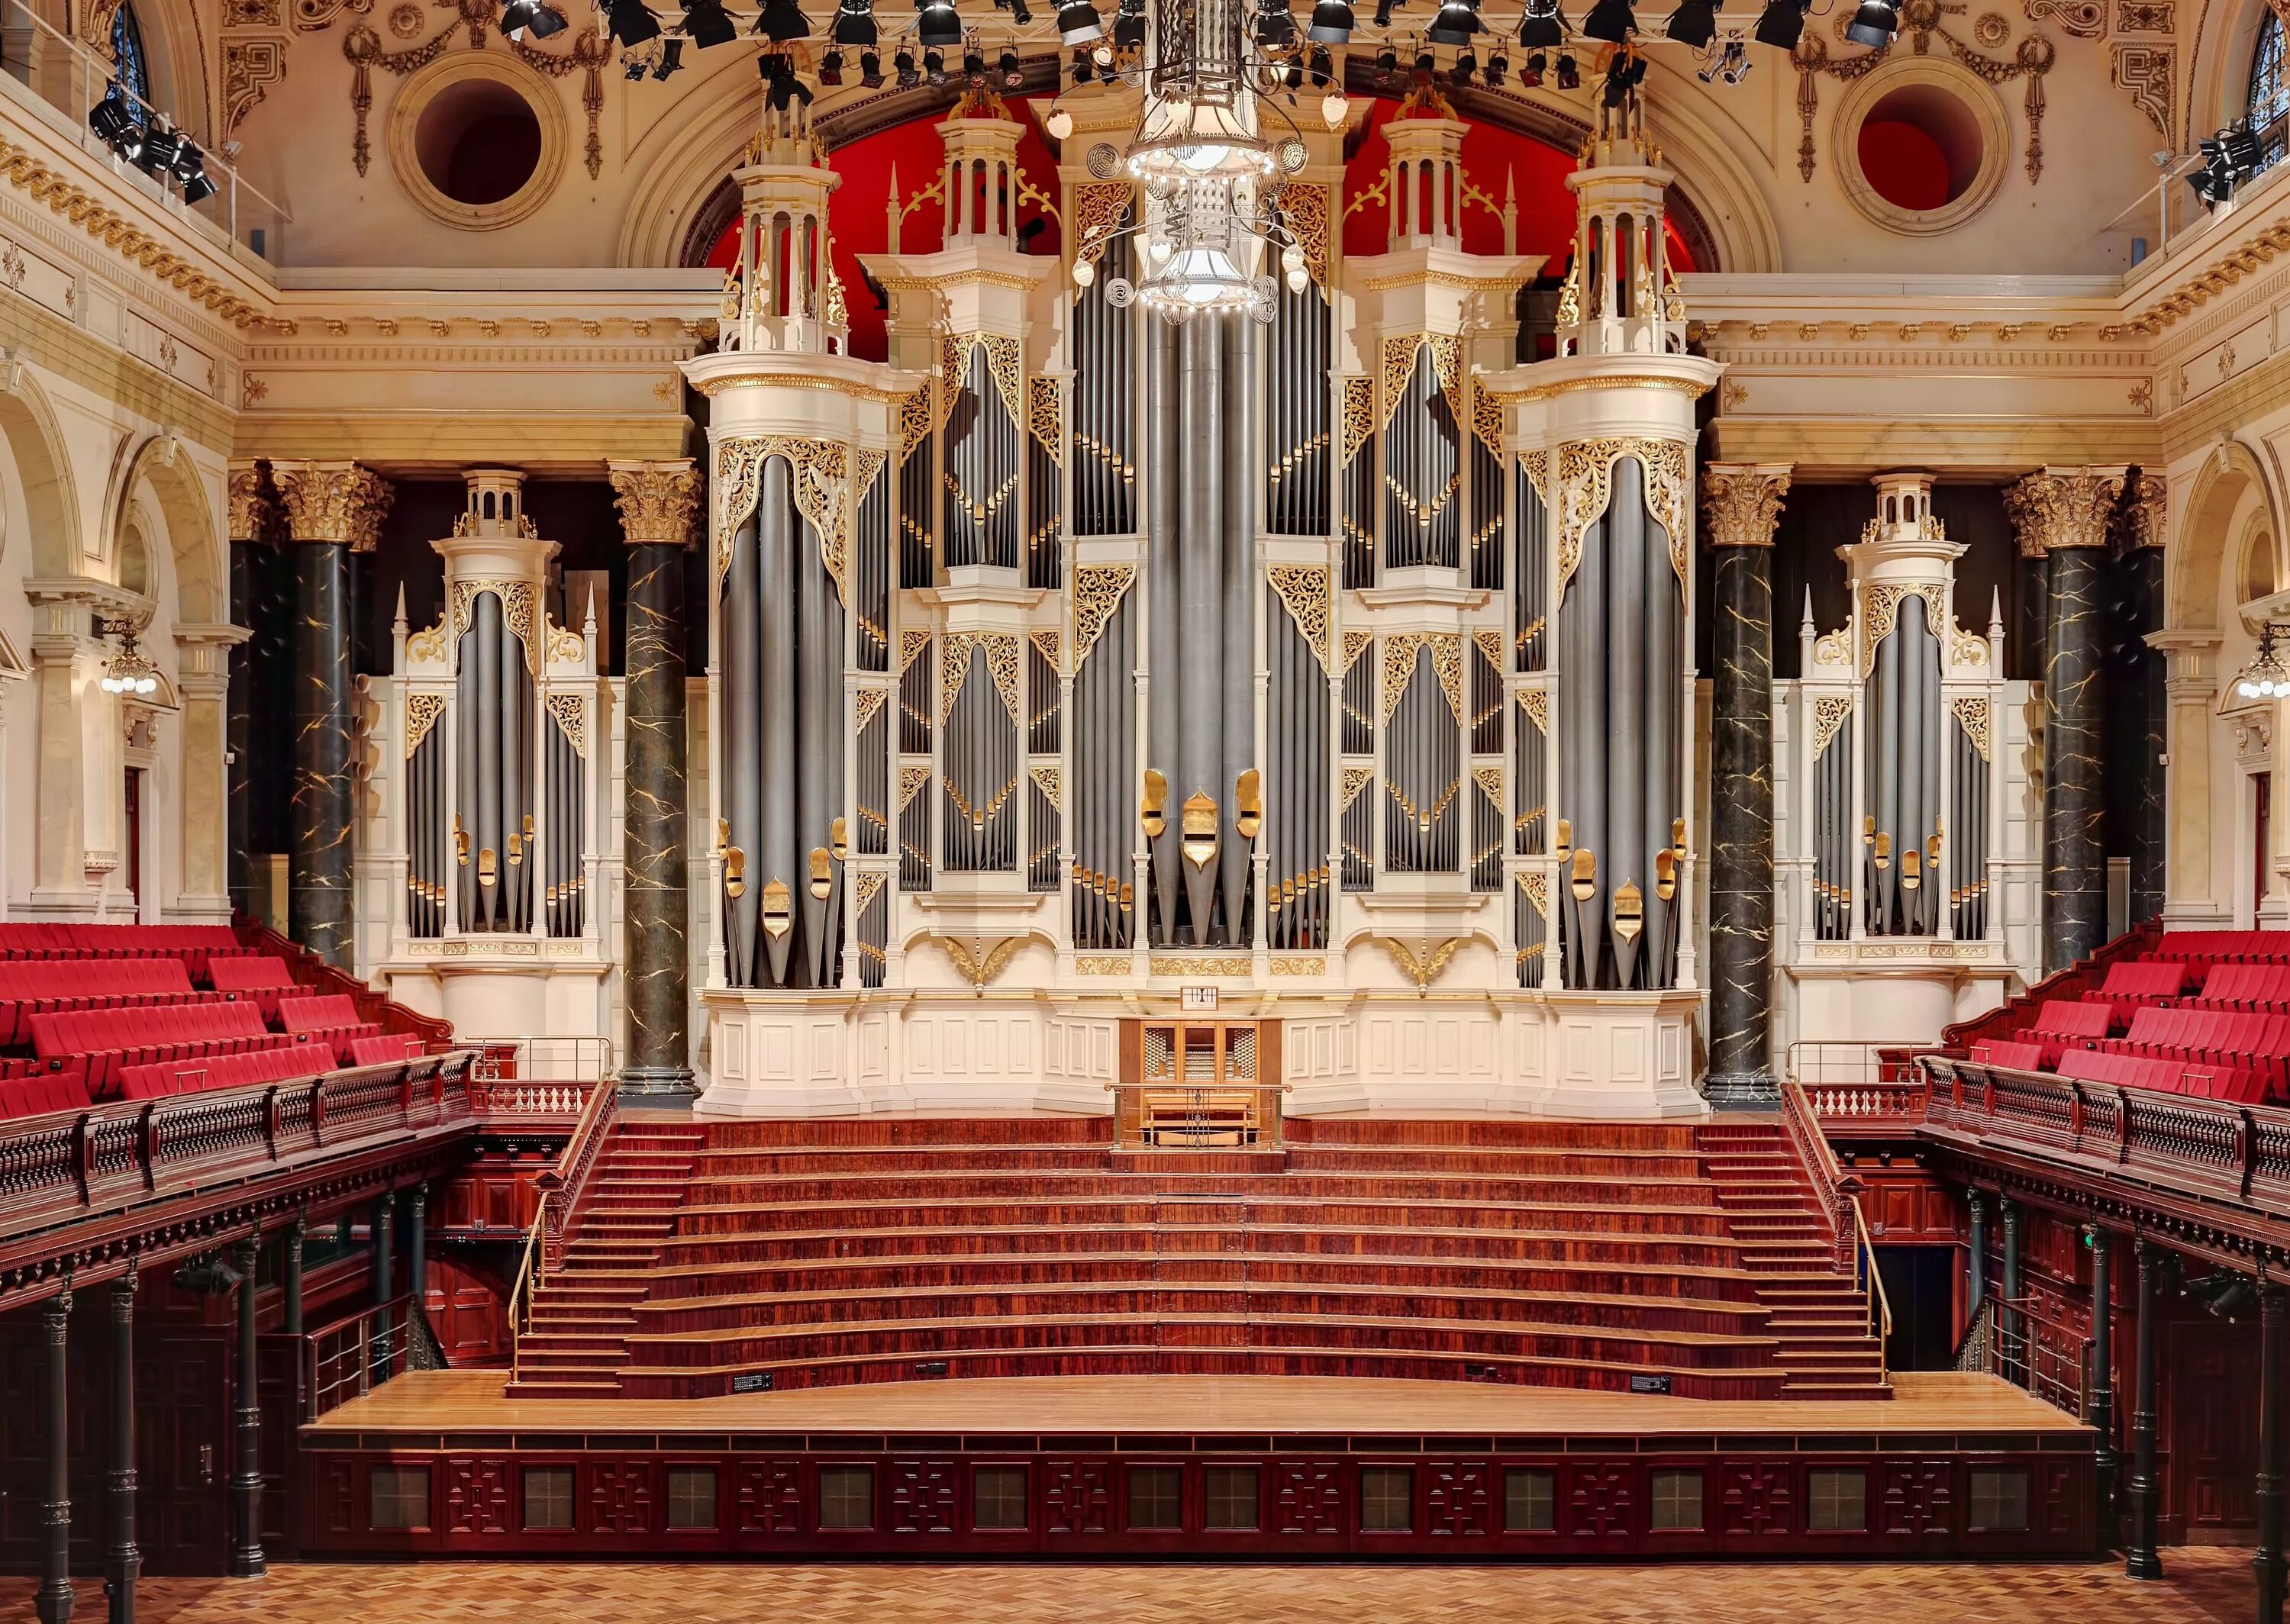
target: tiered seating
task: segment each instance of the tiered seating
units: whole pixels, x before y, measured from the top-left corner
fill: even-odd
[[[734,1377],[768,1376],[775,1389],[915,1377],[1163,1372],[1377,1375],[1485,1380],[1621,1391],[1650,1376],[1680,1396],[1885,1398],[1866,1298],[1834,1268],[1833,1252],[1793,1152],[1773,1123],[1686,1125],[1366,1120],[1289,1122],[1280,1152],[1113,1152],[1103,1120],[1012,1119],[622,1124],[609,1142],[521,1345],[516,1396],[653,1397],[726,1392]]]
[[[29,1024],[35,1052],[54,1071],[81,1071],[96,1098],[110,1095],[116,1075],[130,1065],[230,1054],[297,1042],[292,1035],[270,1033],[252,1004],[228,1004],[59,1012],[32,1016]]]
[[[425,1053],[425,1046],[420,1038],[405,1034],[385,1033],[350,1039],[343,1063],[355,1067],[393,1063]]]
[[[1974,1062],[2016,1069],[2053,1071],[2074,1079],[2245,1103],[2290,1104],[2290,932],[2199,932],[2124,939],[2102,956],[2104,967],[2088,963],[2050,980],[2032,993],[1957,1035]]]
[[[92,1103],[84,1078],[76,1073],[0,1079],[0,1119],[43,1115],[52,1112],[85,1109]]]
[[[204,980],[209,962],[214,957],[246,956],[255,951],[240,943],[229,926],[131,926],[57,924],[0,924],[0,959],[68,959],[173,956],[182,959],[194,980]]]
[[[380,1025],[361,1019],[354,1001],[345,994],[280,998],[276,1012],[283,1030],[299,1040],[323,1044],[332,1048],[337,1056],[346,1060],[352,1042],[380,1034]]]
[[[212,959],[208,966],[212,985],[219,991],[227,991],[256,1003],[267,1020],[276,1019],[279,998],[297,994],[300,989],[283,959],[269,956]]]
[[[129,1101],[208,1090],[300,1080],[321,1076],[332,1068],[332,1056],[320,1045],[282,1043],[268,1048],[215,1057],[156,1062],[125,1068],[120,1074],[119,1098]]]
[[[195,992],[186,964],[180,957],[168,956],[87,961],[30,960],[0,962],[0,1045],[19,1043],[28,1034],[28,1019],[38,1013],[223,1000],[224,995]]]

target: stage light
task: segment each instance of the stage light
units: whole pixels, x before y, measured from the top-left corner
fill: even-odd
[[[217,188],[214,181],[204,173],[204,155],[196,145],[185,138],[172,164],[172,173],[181,187],[185,204],[194,204],[212,195]]]
[[[1519,82],[1522,89],[1539,88],[1542,85],[1549,61],[1544,54],[1538,52],[1530,55],[1521,68]]]
[[[186,140],[181,133],[164,125],[149,132],[137,154],[131,161],[155,177],[170,172]]]
[[[997,68],[1001,77],[1003,88],[1013,90],[1021,87],[1024,80],[1023,70],[1019,57],[1014,50],[1005,48],[997,58]]]
[[[960,45],[964,35],[959,16],[951,0],[917,0],[917,38],[925,47],[941,47]]]
[[[879,31],[872,12],[871,0],[840,0],[831,35],[834,44],[845,46],[870,47],[878,44]]]
[[[89,112],[88,123],[92,131],[108,143],[122,159],[132,163],[140,160],[147,132],[135,116],[122,88],[115,83]]]
[[[917,69],[912,52],[902,49],[893,57],[897,87],[902,90],[910,90],[920,84],[920,76]]]
[[[1753,37],[1759,42],[1784,51],[1794,51],[1802,35],[1806,18],[1811,8],[1811,0],[1768,0],[1753,30]]]
[[[837,87],[843,85],[843,58],[838,51],[830,50],[822,57],[818,72],[819,82],[822,86]]]
[[[1525,0],[1519,33],[1520,44],[1531,47],[1556,47],[1564,44],[1567,27],[1557,0]]]
[[[1450,72],[1450,80],[1453,84],[1459,87],[1468,85],[1477,71],[1477,57],[1473,52],[1466,51],[1459,55]]]
[[[681,36],[669,36],[661,40],[659,59],[651,72],[654,81],[663,81],[681,68],[681,54],[685,41]]]
[[[1145,42],[1146,28],[1145,0],[1120,0],[1112,36],[1112,46],[1123,50],[1141,49]],[[1101,67],[1111,61],[1110,51],[1101,45],[1097,60]]]
[[[1426,39],[1435,44],[1461,44],[1467,43],[1482,27],[1477,10],[1477,0],[1441,0],[1437,14],[1426,32]]]
[[[1021,28],[1029,26],[1034,19],[1028,0],[996,0],[997,4],[1005,4],[1011,12],[1014,25]]]
[[[1303,86],[1305,76],[1303,68],[1300,62],[1290,60],[1281,74],[1280,80],[1283,86],[1293,94]]]
[[[1085,52],[1077,50],[1074,54],[1069,71],[1076,86],[1086,85],[1093,81],[1094,75],[1089,54]]]
[[[2188,181],[2207,210],[2229,200],[2236,188],[2258,168],[2263,150],[2245,117],[2221,130],[2215,136],[2205,138],[2198,144],[2203,164],[2187,176]]]
[[[861,52],[860,59],[861,85],[869,89],[878,88],[885,81],[878,52],[870,50]]]
[[[1602,84],[1603,104],[1608,108],[1619,108],[1644,79],[1646,69],[1645,59],[1633,52],[1616,52],[1607,65]]]
[[[1103,22],[1094,7],[1085,0],[1075,0],[1061,6],[1056,16],[1061,44],[1070,46],[1085,44],[1103,36]]]
[[[1507,57],[1499,47],[1486,62],[1485,68],[1485,80],[1490,88],[1502,88],[1509,76],[1509,65]]]
[[[1557,60],[1555,66],[1555,84],[1558,90],[1573,90],[1580,88],[1581,82],[1578,66],[1574,58],[1569,54],[1561,54]]]
[[[1379,0],[1373,20],[1373,25],[1377,29],[1389,30],[1392,26],[1392,15],[1397,0]]]
[[[1890,42],[1898,28],[1898,12],[1893,0],[1862,0],[1846,32],[1846,38],[1851,42],[1874,47],[1885,45]]]
[[[505,36],[514,39],[522,39],[528,36],[536,39],[549,37],[568,26],[564,15],[541,0],[506,0],[499,26]]]
[[[1712,53],[1706,64],[1698,70],[1697,76],[1703,84],[1722,83],[1727,85],[1739,84],[1749,72],[1751,63],[1742,39],[1737,36],[1728,39],[1720,51]]]
[[[1682,0],[1669,20],[1665,31],[1668,37],[1697,49],[1706,48],[1715,37],[1717,0]]]
[[[925,51],[923,59],[923,76],[925,82],[933,87],[943,86],[948,77],[943,52],[933,49]]]
[[[1427,50],[1419,52],[1413,65],[1410,74],[1411,83],[1418,86],[1429,84],[1436,73],[1437,65],[1434,54]]]
[[[723,8],[722,0],[683,0],[683,32],[701,49],[732,42],[736,36],[736,27]],[[757,24],[757,32],[770,32],[773,39],[803,37],[809,31],[807,23],[803,25],[802,32],[786,36],[772,31],[768,26],[775,8],[767,3]],[[793,12],[793,4],[786,2],[781,9]],[[794,13],[800,22],[800,12]]]
[[[1355,25],[1355,13],[1348,0],[1317,0],[1308,34],[1312,40],[1339,44],[1349,43]]]
[[[1267,0],[1256,14],[1254,33],[1258,45],[1268,52],[1284,52],[1294,46],[1297,28],[1284,0]]]
[[[642,0],[606,0],[606,16],[609,34],[623,46],[633,46],[656,37],[661,33],[659,22]]]
[[[1325,90],[1329,84],[1333,70],[1332,59],[1325,48],[1315,47],[1309,52],[1307,58],[1310,81],[1314,88]]]
[[[1397,59],[1395,51],[1388,44],[1380,50],[1374,60],[1373,70],[1375,83],[1380,86],[1387,86],[1390,84],[1397,72]]]
[[[624,78],[630,82],[638,81],[645,77],[651,65],[651,60],[649,56],[629,53],[623,56],[621,64]]]
[[[1637,29],[1635,16],[1629,0],[1597,0],[1581,28],[1586,37],[1613,44],[1623,44]]]

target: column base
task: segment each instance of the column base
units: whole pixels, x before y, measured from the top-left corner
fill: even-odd
[[[267,1564],[264,1551],[259,1546],[250,1549],[235,1549],[230,1553],[227,1564],[227,1576],[236,1578],[261,1578],[267,1576]]]
[[[646,1108],[689,1109],[699,1096],[694,1072],[688,1067],[627,1067],[621,1071],[618,1087],[620,1100],[623,1105],[637,1105]]]
[[[1779,1081],[1769,1069],[1761,1068],[1750,1071],[1707,1074],[1703,1095],[1714,1111],[1772,1111],[1780,1106]]]
[[[2158,1555],[2151,1552],[2143,1553],[2134,1552],[2127,1555],[2125,1572],[2127,1577],[2139,1580],[2158,1580],[2164,1577],[2164,1570]]]

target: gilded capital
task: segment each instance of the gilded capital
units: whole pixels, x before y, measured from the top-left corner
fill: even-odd
[[[2125,507],[2121,544],[2126,551],[2144,548],[2161,548],[2165,544],[2167,488],[2164,476],[2142,472],[2133,484]]]
[[[286,513],[293,541],[348,544],[355,553],[372,550],[393,494],[388,483],[355,461],[305,461],[273,462],[272,475]]]
[[[233,542],[258,542],[268,539],[276,511],[275,499],[260,464],[252,460],[233,460],[228,466],[227,487],[228,540]]]
[[[2104,547],[2110,539],[2110,523],[2124,485],[2126,468],[2119,467],[2051,467],[2024,476],[2006,491],[2006,509],[2017,530],[2021,556],[2034,559],[2055,550]]]
[[[688,545],[702,492],[702,482],[696,462],[692,458],[656,461],[608,460],[608,477],[614,491],[627,545]]]
[[[1772,547],[1775,525],[1791,480],[1792,464],[1714,464],[1703,468],[1700,490],[1703,534],[1709,548]]]

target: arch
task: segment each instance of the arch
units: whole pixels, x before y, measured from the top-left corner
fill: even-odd
[[[2179,151],[2190,149],[2198,134],[2208,134],[2245,112],[2252,60],[2262,23],[2270,12],[2265,0],[2208,0],[2197,24],[2181,128],[2172,138]]]
[[[203,144],[211,144],[220,138],[204,65],[207,59],[207,45],[194,0],[130,0],[145,51],[151,83],[151,100],[184,129],[204,137]]]
[[[2239,556],[2230,558],[2230,527],[2237,509],[2254,492],[2262,504],[2275,546],[2275,580],[2283,580],[2280,505],[2262,465],[2246,444],[2232,439],[2222,442],[2204,462],[2196,475],[2167,555],[2167,626],[2172,629],[2220,629],[2227,570],[2239,566]]]
[[[659,268],[681,265],[680,250],[717,190],[741,163],[755,122],[751,106],[753,78],[717,74],[692,87],[672,112],[645,134],[627,161],[638,178],[630,196],[614,253],[621,266]]]
[[[0,436],[12,459],[26,511],[31,552],[20,566],[24,574],[34,577],[62,577],[78,572],[82,557],[79,509],[63,440],[45,394],[28,372],[10,389],[0,391]],[[0,551],[5,551],[5,538],[0,538]]]
[[[107,508],[107,524],[113,537],[123,535],[135,492],[140,483],[156,497],[167,535],[175,594],[172,617],[176,625],[208,624],[227,618],[227,595],[221,586],[226,578],[218,531],[204,486],[192,465],[188,450],[162,435],[145,440],[126,461]]]

